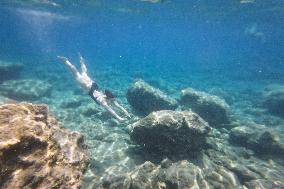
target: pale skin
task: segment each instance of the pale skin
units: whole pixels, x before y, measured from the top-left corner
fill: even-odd
[[[81,71],[76,70],[78,69],[65,57],[63,56],[58,56],[59,59],[69,68],[76,80],[85,91],[89,92],[91,89],[93,81],[88,75],[87,70],[87,68],[85,64],[85,61],[81,55],[79,53]],[[111,103],[115,106],[120,110],[128,117],[130,117],[130,115],[125,108],[122,107],[115,99],[109,100],[108,100],[106,95],[102,92],[98,90],[95,90],[94,93],[96,94],[97,98],[97,102],[101,105],[111,114],[117,119],[117,120],[122,121],[126,119],[121,117],[111,108]]]

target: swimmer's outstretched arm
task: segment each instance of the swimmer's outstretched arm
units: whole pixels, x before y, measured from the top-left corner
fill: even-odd
[[[114,101],[113,104],[117,107],[124,112],[127,117],[132,117],[130,115],[125,108],[120,105],[117,101]]]
[[[102,106],[111,113],[114,117],[120,121],[126,120],[118,115],[117,114],[107,103],[101,103]]]
[[[57,59],[58,57],[61,61],[62,59],[62,61],[71,71],[76,78],[79,74],[80,74],[76,68],[66,57],[62,56],[57,56]]]
[[[82,54],[78,53],[80,61],[81,68],[81,72],[83,73],[87,73],[87,68],[85,64],[85,59],[80,55]]]

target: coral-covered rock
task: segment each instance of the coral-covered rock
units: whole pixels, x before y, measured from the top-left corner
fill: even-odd
[[[20,104],[8,104],[0,106],[0,188],[80,188],[82,175],[86,169],[88,162],[88,157],[83,147],[83,138],[78,132],[69,132],[61,127],[54,117],[49,115],[47,106],[43,105],[35,105],[27,103]]]
[[[37,100],[41,98],[42,97],[49,96],[51,93],[52,86],[48,83],[44,81],[38,80],[11,80],[3,82],[0,86],[0,94],[16,100],[21,101]]]
[[[263,101],[262,105],[269,110],[270,113],[277,115],[281,117],[284,117],[284,85],[270,85],[266,87],[263,92]]]
[[[0,82],[7,80],[15,79],[19,78],[20,74],[20,73],[22,70],[24,66],[21,64],[17,64],[4,62],[0,61]]]
[[[270,129],[260,125],[251,125],[249,126],[241,126],[233,128],[230,133],[230,140],[232,143],[240,145],[251,149],[256,152],[260,154],[284,155],[284,145],[283,136],[278,133],[277,133]]]
[[[181,105],[185,107],[185,108],[189,108],[194,112],[195,112],[201,116],[204,120],[208,122],[210,126],[215,127],[217,127],[221,125],[221,124],[225,124],[229,123],[228,113],[229,109],[229,105],[222,99],[216,96],[208,94],[204,92],[201,92],[191,88],[188,88],[181,91],[181,97],[180,101]]]
[[[151,86],[145,82],[141,80],[140,80],[136,82],[128,89],[127,94],[127,96],[126,96],[129,103],[131,105],[135,112],[141,115],[147,115],[152,112],[154,111],[165,110],[173,110],[177,108],[177,103],[175,99],[171,98],[166,95],[161,91]]]
[[[130,126],[132,130],[130,133],[131,140],[135,141],[134,142],[143,146],[147,149],[152,150],[156,152],[161,152],[169,154],[176,153],[189,153],[193,154],[201,149],[205,144],[206,136],[210,130],[210,128],[206,122],[196,114],[190,111],[186,111],[180,112],[168,110],[163,110],[161,111],[153,112],[146,117],[136,122]]]

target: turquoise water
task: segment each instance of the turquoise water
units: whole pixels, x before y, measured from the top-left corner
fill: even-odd
[[[152,86],[161,90],[171,97],[179,99],[181,89],[189,87],[222,98],[229,104],[233,123],[225,129],[228,135],[232,127],[257,124],[273,129],[276,133],[283,134],[284,130],[283,116],[267,111],[262,105],[264,88],[270,85],[284,85],[284,2],[280,0],[270,1],[242,0],[228,1],[224,0],[210,1],[162,0],[158,2],[130,0],[63,1],[0,1],[0,62],[20,63],[24,65],[20,78],[44,81],[41,85],[50,85],[50,95],[28,100],[35,103],[45,103],[65,128],[78,131],[83,135],[91,153],[90,173],[101,176],[112,172],[117,175],[130,171],[147,160],[158,163],[156,159],[143,154],[129,139],[127,126],[141,118],[133,111],[126,98],[127,89],[138,79],[142,79]],[[78,85],[67,68],[56,58],[59,55],[68,57],[73,64],[79,67],[78,52],[85,58],[89,73],[102,89],[109,89],[117,96],[117,100],[133,115],[132,119],[119,124],[101,107],[91,100]],[[278,166],[283,167],[283,154],[275,160]],[[19,101],[26,101],[26,99],[16,98],[2,94],[3,97]],[[283,172],[276,171],[280,178],[284,178]],[[266,162],[275,155],[271,155],[268,159],[256,160]],[[277,107],[283,111],[283,104]],[[284,90],[279,97],[283,98]]]

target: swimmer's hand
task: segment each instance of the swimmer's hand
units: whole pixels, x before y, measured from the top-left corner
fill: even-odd
[[[127,118],[131,118],[132,117],[130,113],[129,115],[128,111],[126,114]]]
[[[118,117],[117,116],[117,120],[120,122],[122,122],[126,120],[126,118]]]
[[[66,57],[62,56],[58,56],[56,57],[64,62],[68,61],[68,59]]]

